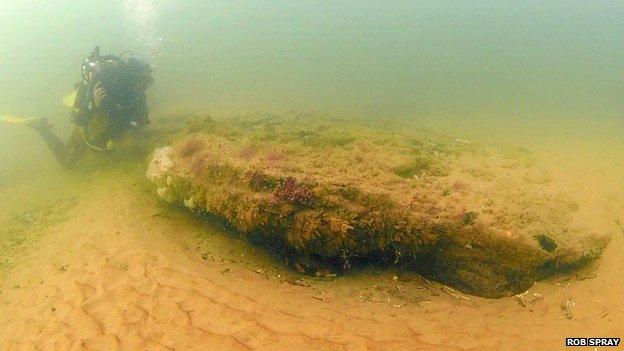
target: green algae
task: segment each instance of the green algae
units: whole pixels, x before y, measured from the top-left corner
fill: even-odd
[[[180,132],[167,153],[173,166],[157,177],[150,177],[165,200],[186,205],[194,211],[210,213],[223,219],[242,234],[278,247],[296,257],[297,263],[313,257],[336,268],[346,269],[354,263],[374,260],[389,261],[469,292],[488,297],[502,296],[523,291],[536,280],[574,266],[581,266],[599,255],[607,240],[601,236],[579,230],[568,231],[573,217],[567,197],[551,194],[547,182],[533,180],[545,177],[523,160],[527,152],[520,152],[510,159],[506,154],[436,135],[424,130],[381,122],[273,117],[217,121],[208,131]],[[549,232],[560,244],[551,250],[544,250],[535,239],[536,232]],[[575,242],[569,233],[588,239]]]

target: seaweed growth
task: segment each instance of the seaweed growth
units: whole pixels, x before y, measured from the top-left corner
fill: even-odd
[[[431,160],[419,157],[407,164],[399,166],[394,169],[395,174],[402,178],[412,178],[420,175],[431,167]]]
[[[211,132],[215,129],[216,123],[214,119],[209,115],[205,115],[201,116],[193,116],[186,119],[186,128],[185,128],[188,133],[207,132]]]
[[[202,150],[205,146],[204,142],[202,140],[196,139],[191,139],[187,141],[180,147],[179,151],[179,155],[184,158],[187,158]]]
[[[346,269],[355,261],[373,260],[405,264],[414,270],[468,292],[489,297],[503,296],[523,291],[536,280],[563,270],[579,267],[599,256],[607,241],[605,237],[574,228],[573,213],[565,198],[559,199],[546,189],[547,184],[527,181],[527,169],[506,168],[503,176],[496,170],[507,163],[480,150],[435,138],[429,133],[420,133],[413,128],[402,128],[385,125],[381,128],[338,120],[320,122],[310,118],[286,119],[272,117],[258,120],[231,120],[220,122],[208,132],[181,138],[171,146],[155,150],[147,175],[162,199],[182,204],[199,213],[209,213],[225,220],[240,233],[275,245],[298,257],[316,257],[328,262],[338,262]],[[253,145],[242,149],[240,145]]]
[[[535,235],[534,237],[537,241],[540,247],[544,250],[548,252],[554,252],[557,247],[557,243],[553,239],[548,236],[544,234],[538,234],[540,235]]]
[[[256,170],[251,171],[247,172],[243,179],[244,183],[249,185],[253,190],[261,191],[273,189],[280,183],[277,180],[260,171]]]
[[[288,177],[277,187],[273,193],[274,196],[277,200],[284,201],[294,204],[308,206],[312,204],[313,194],[308,188],[308,187],[301,183],[296,179],[292,177]]]

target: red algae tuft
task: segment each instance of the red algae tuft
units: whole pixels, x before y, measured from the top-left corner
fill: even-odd
[[[255,147],[251,146],[248,146],[241,150],[239,156],[243,159],[248,161],[255,157],[257,153],[257,149]]]
[[[282,153],[277,151],[273,151],[266,155],[266,160],[271,164],[279,162],[285,159],[285,155]]]
[[[304,185],[294,178],[290,177],[284,180],[275,190],[273,194],[276,199],[289,202],[294,204],[303,205],[310,205],[312,201],[313,195],[311,191]]]
[[[195,154],[205,148],[205,144],[202,140],[196,139],[190,139],[183,144],[178,151],[180,156],[183,158],[187,158]]]

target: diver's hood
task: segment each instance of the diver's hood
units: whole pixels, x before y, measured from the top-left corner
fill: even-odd
[[[96,78],[107,91],[107,97],[102,103],[102,109],[108,113],[112,119],[120,122],[126,120],[130,121],[134,112],[141,108],[145,102],[145,90],[150,86],[153,81],[151,74],[151,68],[148,64],[141,62],[132,56],[125,60],[120,59],[119,57],[109,58],[105,58],[97,63],[96,74]]]

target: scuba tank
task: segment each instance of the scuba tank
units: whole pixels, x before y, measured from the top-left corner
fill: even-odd
[[[79,134],[85,144],[92,149],[98,151],[104,151],[103,148],[93,145],[88,139],[86,135],[85,128],[91,120],[93,116],[95,108],[94,97],[94,93],[96,66],[100,58],[100,50],[97,45],[89,56],[83,61],[81,73],[82,78],[80,82],[76,83],[75,87],[77,91],[72,109],[71,118],[72,122],[77,126]]]
[[[100,58],[100,50],[98,46],[96,46],[89,56],[84,60],[81,71],[82,81],[76,84],[77,93],[72,110],[72,122],[79,126],[83,126],[87,125],[93,116],[94,110],[95,108],[93,99],[94,93],[96,66]]]

